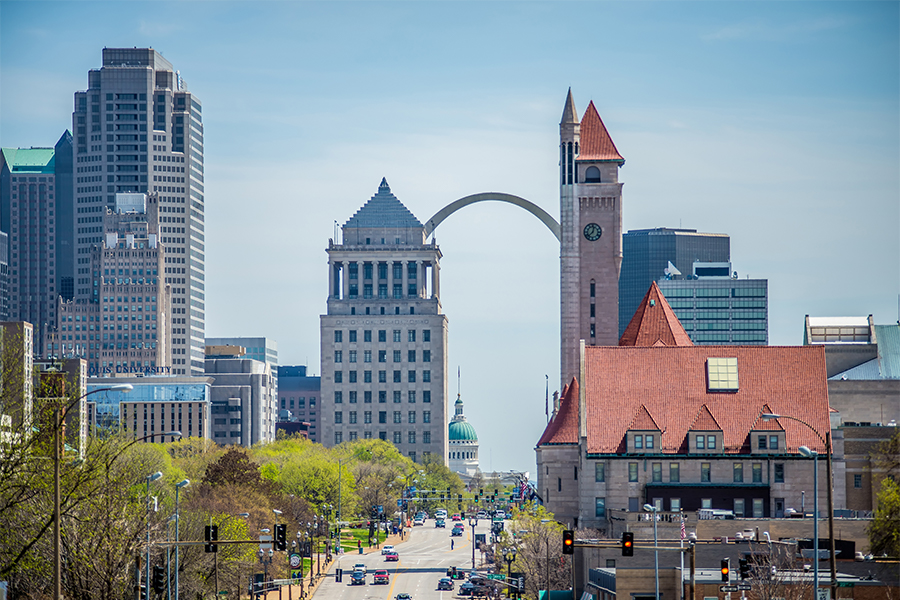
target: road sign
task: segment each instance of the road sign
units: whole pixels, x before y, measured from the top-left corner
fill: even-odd
[[[724,585],[719,587],[719,591],[722,592],[735,592],[739,591],[739,589],[737,585]]]
[[[739,583],[738,582],[737,587],[739,591],[748,591],[752,589],[751,584],[749,583]]]
[[[263,534],[258,537],[260,542],[259,547],[260,549],[265,551],[273,549],[273,543],[272,545],[273,535],[268,535]]]
[[[831,600],[831,588],[818,588],[817,593],[816,600]]]
[[[488,574],[487,577],[490,580],[496,580],[503,581],[505,580],[505,576],[501,574]]]
[[[851,588],[855,586],[854,582],[850,581],[840,582],[841,581],[837,582],[837,587],[849,587]]]

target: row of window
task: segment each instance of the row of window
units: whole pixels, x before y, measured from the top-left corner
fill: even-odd
[[[349,344],[358,342],[358,330],[352,329],[347,331]],[[343,343],[344,330],[334,330],[334,339],[335,343]],[[383,343],[387,343],[387,330],[377,330],[378,342]],[[396,343],[401,342],[402,336],[402,330],[392,330],[392,341]],[[412,329],[407,331],[407,342],[416,342],[417,330]],[[431,330],[422,330],[422,342],[431,342]],[[363,342],[372,342],[372,330],[363,330]]]
[[[765,516],[764,505],[765,500],[762,498],[754,498],[752,501],[752,512],[751,516],[754,518],[762,518]],[[595,516],[599,518],[606,518],[606,497],[595,497]],[[739,518],[745,516],[745,499],[736,497],[733,501],[733,510],[734,516]],[[679,512],[682,507],[681,498],[669,498],[670,503],[669,510],[673,512]],[[652,501],[657,510],[663,511],[663,499],[657,498]],[[711,498],[701,499],[702,508],[712,508],[712,502]],[[652,518],[649,514],[645,514],[646,517]]]
[[[402,432],[396,430],[391,437],[394,444],[398,445],[402,443]],[[408,444],[417,444],[417,438],[416,432],[410,430],[407,434],[407,440]],[[424,431],[422,435],[421,443],[426,444],[431,444],[431,431]],[[334,441],[336,445],[343,443],[343,432],[337,431],[334,435]],[[378,440],[388,441],[388,432],[384,431],[378,431]],[[358,439],[358,432],[351,431],[347,433],[349,441],[354,441]],[[363,431],[363,439],[372,439],[373,435],[373,431]],[[409,452],[410,458],[415,462],[415,452]],[[430,453],[426,452],[422,453],[426,455]]]
[[[744,462],[734,462],[732,468],[732,483],[741,483],[745,482],[744,467]],[[671,462],[668,466],[668,483],[680,483],[681,463]],[[663,483],[663,463],[654,461],[651,465],[651,483]],[[752,483],[763,483],[763,463],[754,462],[750,467]],[[700,465],[700,483],[712,483],[711,474],[711,463],[703,461]],[[606,464],[598,461],[595,465],[595,482],[601,483],[606,482]],[[631,461],[628,465],[628,482],[639,482],[639,463]],[[774,483],[784,483],[784,463],[774,463],[773,479]]]
[[[358,403],[358,393],[355,389],[348,392],[348,404],[354,404]],[[417,397],[417,390],[407,390],[406,394],[408,403],[416,403]],[[370,404],[373,400],[373,392],[366,389],[363,393],[363,403]],[[393,403],[402,403],[402,391],[398,390],[394,390],[392,395]],[[339,390],[334,392],[334,404],[343,404],[343,392]],[[431,390],[423,390],[421,398],[423,403],[431,403]],[[378,390],[378,403],[387,403],[387,391],[383,390]]]
[[[357,350],[348,350],[348,363],[357,363],[359,355]],[[363,363],[372,363],[373,354],[371,350],[363,350]],[[407,355],[407,362],[413,363],[417,361],[417,350],[408,350]],[[387,350],[379,350],[377,356],[379,363],[387,363]],[[431,362],[431,350],[423,350],[421,354],[422,362],[428,363]],[[334,353],[334,363],[343,363],[343,351],[337,349]],[[402,350],[393,350],[393,362],[402,362]]]
[[[348,411],[348,424],[358,424],[358,411]],[[363,411],[363,424],[369,424],[373,422],[373,411]],[[388,415],[388,411],[378,411],[378,423],[383,424],[387,423]],[[343,424],[343,411],[334,411],[334,424]],[[402,415],[402,411],[393,411],[393,423],[398,424],[403,423]],[[416,423],[417,416],[416,411],[408,411],[407,416],[407,423],[412,424]],[[422,411],[422,423],[431,423],[431,411]]]
[[[357,383],[359,380],[358,371],[348,371],[348,383]],[[362,383],[369,383],[373,382],[371,370],[364,370]],[[402,382],[402,370],[394,370],[392,374],[393,378],[393,382],[398,383]],[[381,369],[378,373],[378,383],[387,383],[387,371]],[[407,372],[407,382],[414,383],[417,379],[417,373],[414,369]],[[426,383],[431,382],[431,370],[423,370],[421,380]],[[343,371],[334,371],[334,383],[343,383]]]

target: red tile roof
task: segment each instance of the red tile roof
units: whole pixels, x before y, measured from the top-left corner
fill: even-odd
[[[778,419],[765,420],[760,416],[752,427],[752,430],[757,431],[783,431],[784,428]],[[767,404],[762,407],[761,413],[773,414],[772,410]]]
[[[662,428],[661,452],[674,453],[682,449],[687,434],[704,405],[724,433],[724,453],[749,452],[749,432],[755,427],[759,415],[766,410],[802,419],[824,436],[830,427],[824,349],[820,346],[790,347],[691,346],[687,347],[585,347],[585,397],[588,453],[620,453],[633,414],[643,405]],[[706,361],[707,357],[737,357],[740,386],[738,392],[708,392],[707,387]],[[545,432],[540,443],[553,443],[558,439],[573,443],[578,436],[577,401],[577,392],[572,403],[566,399],[554,430]],[[796,452],[801,444],[824,453],[824,445],[814,433],[800,423],[785,419],[780,423],[785,429],[787,452]],[[569,389],[577,388],[578,382],[573,382]]]
[[[722,428],[713,416],[705,403],[700,408],[694,421],[689,428],[690,431],[720,431]]]
[[[560,404],[559,409],[555,413],[546,427],[537,445],[554,444],[578,444],[579,386],[577,380],[573,378],[571,384],[563,388],[563,392],[559,399]]]
[[[624,164],[624,159],[619,153],[597,111],[592,100],[586,109],[581,122],[580,131],[580,145],[577,160],[592,160],[617,161]]]
[[[637,431],[661,431],[660,427],[650,414],[645,405],[641,404],[637,412],[629,425],[628,430]]]
[[[618,342],[620,346],[694,346],[691,340],[655,282],[653,282]]]

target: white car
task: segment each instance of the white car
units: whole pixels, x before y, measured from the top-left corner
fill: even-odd
[[[355,563],[353,570],[354,572],[359,571],[361,571],[364,575],[367,573],[366,566],[362,563],[357,563],[356,565]]]
[[[394,551],[394,546],[392,545],[386,545],[382,547],[381,554],[383,555],[388,554]]]
[[[423,526],[424,524],[424,520],[420,518],[417,517],[414,521],[413,524],[415,526]]]
[[[495,513],[495,518],[503,520],[506,516],[505,511],[501,510],[497,510]]]

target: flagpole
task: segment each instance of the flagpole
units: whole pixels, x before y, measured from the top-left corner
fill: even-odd
[[[685,533],[685,517],[683,511],[681,515],[680,548],[683,550],[680,553],[680,576],[681,580],[679,584],[679,597],[683,599],[684,595],[683,596],[684,564],[684,553],[683,553]]]

